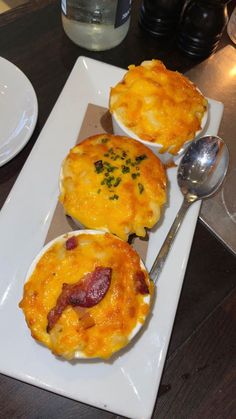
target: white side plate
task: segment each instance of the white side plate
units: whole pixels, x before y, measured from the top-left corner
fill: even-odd
[[[80,56],[77,61],[61,94],[40,135],[0,214],[0,229],[1,233],[0,248],[0,326],[1,334],[0,357],[0,371],[5,374],[54,392],[134,419],[147,419],[151,417],[163,368],[192,240],[201,203],[196,203],[190,209],[169,255],[157,285],[158,289],[152,315],[138,338],[134,340],[127,350],[120,354],[111,362],[79,361],[75,363],[63,362],[31,338],[22,313],[18,306],[22,293],[25,275],[31,262],[43,245],[58,198],[58,181],[61,164],[70,147],[74,146],[88,103],[107,107],[110,87],[116,84],[123,76],[124,70]],[[180,206],[182,198],[176,182],[176,168],[168,169],[169,183],[169,202],[162,221],[150,235],[146,265],[149,270]],[[205,134],[217,134],[223,110],[223,104],[209,99],[209,118]]]
[[[5,164],[21,151],[30,138],[35,127],[38,115],[38,106],[36,94],[29,80],[19,68],[4,58],[0,57],[0,166]]]

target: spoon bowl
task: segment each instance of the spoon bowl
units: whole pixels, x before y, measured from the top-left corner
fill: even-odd
[[[226,175],[229,162],[229,154],[227,146],[221,138],[216,136],[206,136],[194,140],[187,149],[179,164],[177,175],[178,184],[184,198],[181,206],[162,246],[151,269],[150,274],[151,279],[156,283],[170,249],[186,213],[191,204],[198,200],[201,200],[211,196],[219,189]]]
[[[192,142],[180,162],[177,175],[178,184],[183,195],[186,195],[187,200],[191,200],[203,199],[210,196],[216,192],[220,186],[226,174],[229,160],[229,154],[226,145],[220,137],[214,136],[206,136]]]

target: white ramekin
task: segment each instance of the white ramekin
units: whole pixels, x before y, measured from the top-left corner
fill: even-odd
[[[29,280],[35,269],[37,264],[43,255],[56,243],[65,243],[68,238],[75,236],[86,234],[96,235],[97,234],[101,235],[102,234],[107,234],[103,231],[97,230],[92,230],[86,229],[88,230],[78,230],[69,232],[59,236],[55,238],[46,244],[37,255],[32,262],[26,274],[25,279],[25,284]],[[130,334],[128,338],[128,344],[137,334],[143,326],[143,323],[138,322],[133,329]],[[76,351],[74,357],[76,359],[90,359],[93,357],[89,357],[82,351]],[[143,301],[150,306],[151,302],[151,298],[150,294],[146,295],[143,295]],[[143,262],[140,257],[140,266],[143,271],[146,271],[146,269]],[[109,233],[117,240],[122,240],[118,237]]]
[[[206,126],[208,118],[208,110],[206,110],[201,122],[201,129],[196,132],[195,136],[191,139],[185,142],[183,146],[178,153],[174,155],[168,152],[161,153],[162,145],[160,144],[147,141],[143,140],[139,137],[131,130],[128,128],[117,118],[116,113],[111,114],[112,119],[113,131],[115,135],[127,136],[135,139],[139,141],[145,145],[150,149],[159,157],[161,161],[165,164],[171,161],[175,162],[184,152],[189,144],[194,138],[204,135],[204,130]]]

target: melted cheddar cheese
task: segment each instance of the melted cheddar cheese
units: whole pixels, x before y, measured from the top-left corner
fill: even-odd
[[[151,299],[137,292],[134,280],[135,274],[141,270],[145,276],[145,281],[152,296],[153,287],[136,251],[127,243],[108,233],[101,233],[91,234],[85,231],[77,235],[77,247],[68,251],[65,246],[67,235],[57,240],[42,254],[25,285],[23,298],[19,305],[23,310],[28,325],[34,338],[45,345],[56,355],[62,356],[67,359],[71,359],[79,353],[86,357],[108,358],[118,350],[125,346],[129,342],[131,334],[137,325],[143,323],[149,311]],[[47,317],[49,312],[55,305],[64,283],[73,284],[79,281],[86,273],[94,271],[97,266],[106,266],[112,268],[112,274],[110,286],[104,298],[96,305],[85,310],[91,321],[87,323],[72,306],[68,306],[63,312],[56,324],[48,334],[47,329]]]
[[[166,176],[164,167],[158,158],[143,144],[130,138],[105,134],[101,134],[88,138],[72,149],[64,161],[61,176],[61,193],[59,199],[63,205],[65,212],[88,228],[104,230],[115,234],[124,240],[128,239],[129,234],[134,233],[139,236],[146,236],[145,227],[150,228],[159,220],[161,208],[166,200]]]
[[[201,122],[204,114],[207,108],[207,101],[191,81],[177,71],[169,71],[160,60],[153,60],[151,61],[145,61],[139,66],[130,65],[122,81],[112,88],[110,94],[110,112],[129,129],[137,135],[142,140],[162,145],[161,152],[163,153],[167,151],[175,155],[182,147],[185,142],[194,138],[195,134],[201,127]]]

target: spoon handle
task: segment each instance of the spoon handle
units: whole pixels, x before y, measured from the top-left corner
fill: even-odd
[[[184,199],[181,206],[171,227],[161,248],[154,262],[149,274],[154,283],[156,283],[159,276],[162,270],[164,263],[178,231],[181,225],[185,215],[189,207],[192,203],[193,202],[190,202],[186,199]]]

